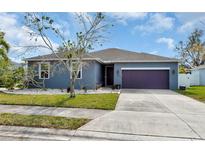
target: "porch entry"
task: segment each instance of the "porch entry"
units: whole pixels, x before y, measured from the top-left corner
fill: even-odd
[[[112,86],[113,85],[114,71],[114,66],[112,65],[107,65],[109,66],[105,66],[105,86]]]

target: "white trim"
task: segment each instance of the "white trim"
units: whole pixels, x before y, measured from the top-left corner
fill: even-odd
[[[60,61],[60,59],[56,58],[52,58],[40,59],[31,59],[27,58],[29,59],[23,59],[23,61],[40,61],[38,62],[43,61]],[[103,63],[103,61],[99,58],[83,58],[83,61],[95,60],[99,62],[99,63]],[[65,60],[65,61],[69,59],[61,59],[61,60]],[[74,58],[73,60],[75,60]],[[77,59],[76,58],[76,60],[77,60]]]
[[[38,65],[39,80],[40,79],[50,79],[50,62],[39,62]],[[41,78],[41,64],[47,64],[48,66],[48,78]]]
[[[124,60],[114,61],[116,60],[110,61],[104,61],[99,58],[83,58],[83,60],[95,60],[101,63],[127,63],[142,62],[160,62],[158,63],[163,62],[180,62],[180,60]],[[54,58],[40,59],[31,59],[27,58],[29,59],[22,59],[25,61],[59,61],[59,60],[58,58]],[[61,59],[64,60],[69,60],[67,59]]]
[[[138,68],[134,67],[136,68],[121,68],[121,70],[170,70],[170,67],[136,67]]]
[[[60,59],[58,58],[41,58],[43,59],[39,58],[30,58],[32,59],[28,58],[22,59],[25,61],[40,61],[45,60],[43,61],[48,60],[69,60],[65,58]],[[98,59],[101,60],[98,58],[83,58],[83,60],[94,60]],[[78,58],[73,58],[73,60],[78,60]]]
[[[27,81],[28,78],[28,62],[25,62],[25,75]]]
[[[81,74],[80,78],[75,78],[78,79],[82,79],[83,74],[82,71],[82,65],[80,70]]]
[[[82,64],[81,67],[79,71],[81,72],[81,74],[80,78],[77,77],[76,79],[82,79],[82,75],[83,77],[82,73],[83,75],[82,71],[83,73],[82,68]],[[72,75],[71,77],[72,73],[72,67],[71,65],[70,78],[71,79],[72,79]],[[74,63],[75,63],[75,62],[74,61]]]
[[[112,60],[114,61],[103,61],[103,63],[133,63],[140,62],[138,63],[143,62],[154,62],[158,63],[165,62],[181,62],[178,60],[126,60],[116,61]]]

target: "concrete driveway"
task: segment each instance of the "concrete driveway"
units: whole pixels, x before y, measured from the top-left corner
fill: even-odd
[[[176,93],[170,90],[122,90],[115,111],[111,112],[100,117],[90,122],[79,129],[78,130],[76,135],[82,136],[95,137],[117,140],[200,140],[205,139],[205,104],[202,103],[185,96]]]

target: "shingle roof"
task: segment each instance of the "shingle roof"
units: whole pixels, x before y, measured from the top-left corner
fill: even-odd
[[[61,58],[66,58],[66,53],[64,52],[58,52],[60,53],[52,54],[54,53],[40,56],[38,56],[25,59],[29,61],[36,60],[52,60],[56,59],[60,57]],[[86,56],[85,54],[85,58],[92,58],[91,55],[87,54]]]
[[[84,59],[94,59],[99,60],[104,63],[108,63],[125,62],[178,62],[178,59],[166,57],[150,54],[146,53],[129,51],[121,49],[114,48],[110,48],[108,49],[101,50],[99,51],[91,52],[85,55]],[[26,59],[26,60],[30,61],[35,60],[39,60],[46,59],[50,60],[55,59],[57,58],[55,54],[48,54],[50,55],[39,56]],[[65,57],[65,55],[64,53],[60,53],[57,55],[61,57],[61,58]]]
[[[166,57],[150,54],[146,53],[138,52],[129,51],[121,49],[113,48],[108,48],[110,49],[99,50],[101,51],[91,52],[90,54],[91,56],[100,58],[103,62],[121,62],[128,61],[132,62],[139,61],[178,61],[177,59]]]

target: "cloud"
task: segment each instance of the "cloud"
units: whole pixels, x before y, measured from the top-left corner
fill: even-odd
[[[162,43],[166,44],[169,49],[174,49],[175,45],[174,44],[174,40],[171,38],[162,37],[156,40],[157,43]]]
[[[186,32],[190,30],[193,30],[194,28],[197,24],[194,22],[187,22],[183,24],[177,29],[177,31],[182,33]]]
[[[10,58],[13,59],[21,61],[20,60],[24,57],[21,57],[22,55],[27,56],[32,56],[45,54],[49,53],[49,51],[45,49],[43,49],[31,53],[22,53],[26,51],[22,48],[19,47],[22,46],[29,46],[40,45],[44,45],[44,44],[43,40],[39,37],[38,37],[37,41],[31,40],[30,36],[28,32],[31,31],[29,28],[19,23],[19,16],[13,15],[15,14],[5,13],[0,13],[0,30],[4,32],[5,32],[5,38],[9,43],[11,47],[9,54]],[[54,42],[53,41],[53,45],[56,47],[59,45]]]
[[[153,14],[150,14],[149,19],[143,24],[135,26],[135,30],[137,30],[141,31],[145,33],[154,32],[162,32],[166,30],[169,30],[173,28],[175,19],[171,17],[166,16],[164,13],[157,13]]]
[[[201,23],[205,21],[205,13],[175,13],[176,18],[178,19],[181,24],[178,28],[177,31],[181,33],[189,32],[196,28],[204,28],[205,26],[205,25]]]
[[[160,52],[158,51],[153,51],[149,52],[149,54],[158,54]]]
[[[110,17],[114,18],[118,21],[117,22],[123,23],[121,24],[127,25],[128,20],[132,20],[143,19],[147,16],[147,13],[139,12],[111,12],[113,13],[108,13]]]

